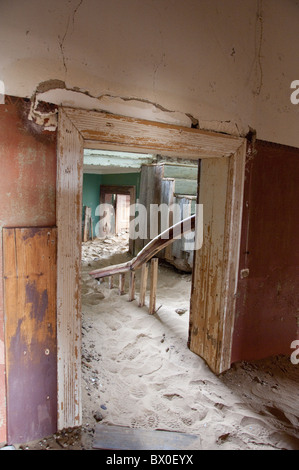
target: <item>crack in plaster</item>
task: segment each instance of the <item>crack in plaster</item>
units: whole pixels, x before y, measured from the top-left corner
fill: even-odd
[[[257,43],[256,52],[256,66],[258,70],[257,75],[259,75],[258,82],[256,88],[253,92],[254,95],[260,95],[263,84],[263,76],[262,57],[261,53],[264,33],[264,28],[263,5],[263,0],[258,0],[256,23],[256,38],[258,34],[258,23],[259,25],[259,35],[258,40],[256,39]]]
[[[157,74],[160,67],[163,66],[165,67],[166,66],[165,61],[165,53],[163,52],[161,56],[161,58],[159,62],[155,65],[153,75],[153,90],[155,94],[156,87],[156,84]]]
[[[122,99],[124,102],[129,101],[138,101],[138,102],[147,104],[151,105],[160,110],[167,113],[175,113],[179,111],[170,110],[159,104],[155,102],[151,101],[147,99],[138,98],[118,97],[114,96],[110,94],[106,94],[101,96],[99,99],[102,99],[103,97],[118,98]],[[190,119],[191,123],[191,127],[195,127],[198,128],[199,123],[197,119],[189,113],[182,113]]]
[[[69,31],[70,20],[72,16],[72,19],[73,29],[74,31],[75,17],[79,9],[83,2],[83,0],[80,0],[80,1],[77,6],[73,11],[72,15],[70,14],[68,17],[66,28],[64,34],[62,38],[58,35],[58,39],[59,45],[61,52],[63,65],[65,70],[65,77],[67,73],[67,59],[65,56],[64,49],[65,41]]]

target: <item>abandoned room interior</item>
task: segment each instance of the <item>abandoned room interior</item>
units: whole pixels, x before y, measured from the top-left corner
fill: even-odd
[[[118,0],[20,1],[1,1],[0,12],[0,359],[0,448],[21,450],[154,449],[231,450],[299,450],[299,260],[298,237],[299,165],[299,88],[297,39],[299,20],[299,3],[295,0]]]

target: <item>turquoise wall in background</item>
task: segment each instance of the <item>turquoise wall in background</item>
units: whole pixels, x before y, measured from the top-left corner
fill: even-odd
[[[96,208],[98,207],[100,199],[100,189],[101,185],[128,185],[136,187],[136,197],[139,198],[140,182],[140,173],[109,174],[100,175],[96,174],[89,174],[85,173],[83,176],[83,194],[82,203],[83,207],[82,216],[82,222],[84,219],[84,206],[91,207],[92,218],[93,224],[93,232],[95,237],[96,224],[99,222],[99,216],[96,216]]]
[[[91,211],[93,224],[93,233],[95,236],[95,226],[99,219],[100,218],[95,216],[96,209],[99,204],[100,192],[101,175],[93,174],[83,174],[83,194],[82,203],[83,207],[82,214],[82,221],[84,221],[84,206],[91,207]]]

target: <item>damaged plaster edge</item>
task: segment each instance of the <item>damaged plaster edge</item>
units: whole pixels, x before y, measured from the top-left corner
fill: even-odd
[[[68,88],[63,80],[56,79],[52,79],[39,84],[31,98],[31,104],[28,119],[45,128],[45,130],[54,131],[57,129],[57,121],[58,107],[62,106],[93,111],[104,112],[139,119],[192,128],[196,128],[201,130],[226,134],[239,137],[245,135],[247,131],[240,132],[237,123],[229,121],[207,120],[199,120],[191,114],[178,111],[170,110],[161,105],[142,98],[117,96],[107,93],[97,96],[92,96],[88,91],[84,91],[76,87],[72,88]],[[49,110],[49,104],[52,105]]]
[[[198,129],[209,132],[214,132],[228,135],[236,137],[245,137],[247,133],[249,128],[240,130],[238,124],[229,120],[198,120]]]
[[[66,87],[65,83],[60,80],[50,80],[39,84],[31,98],[31,106],[28,118],[38,124],[42,125],[48,129],[57,127],[57,109],[49,111],[43,104],[51,103],[52,105],[70,107],[121,115],[128,117],[184,126],[185,127],[195,127],[198,121],[190,115],[182,112],[169,110],[158,104],[145,99],[116,96],[109,94],[103,94],[97,97],[91,96],[88,92],[80,90],[76,88],[71,89]]]

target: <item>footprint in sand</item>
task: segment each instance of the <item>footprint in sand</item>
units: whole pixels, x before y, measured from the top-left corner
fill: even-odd
[[[201,421],[205,419],[208,414],[209,410],[207,407],[201,407],[197,405],[197,407],[196,408],[192,408],[192,410],[194,413],[194,420],[197,421]]]
[[[284,424],[288,426],[293,426],[298,427],[298,421],[299,423],[298,416],[297,416],[291,413],[289,413],[280,409],[275,406],[266,406],[266,410],[275,418]]]
[[[187,426],[189,427],[192,426],[194,421],[193,421],[192,417],[185,416],[181,418],[182,423]]]
[[[141,350],[137,348],[134,347],[133,344],[128,344],[119,355],[120,359],[124,360],[128,360],[130,361],[135,359],[141,352]]]
[[[132,418],[131,422],[131,426],[134,428],[139,428],[141,427],[146,428],[150,427],[155,429],[159,427],[159,420],[158,416],[152,413],[151,412],[148,416],[147,413],[142,414],[142,415]]]
[[[147,394],[147,388],[146,386],[142,386],[136,387],[138,386],[133,386],[130,392],[132,396],[140,399],[146,396]]]
[[[251,433],[255,435],[269,431],[270,431],[271,427],[265,422],[261,419],[256,418],[247,416],[243,417],[240,423],[241,428],[246,428],[246,431]]]
[[[178,418],[173,417],[168,420],[168,419],[165,420],[165,424],[164,426],[171,430],[176,430],[180,429],[180,420],[179,416]]]
[[[94,293],[89,295],[85,295],[84,299],[84,303],[87,305],[91,305],[93,306],[98,305],[101,300],[104,299],[104,295],[102,293],[98,292],[99,293]]]
[[[146,424],[151,428],[158,428],[159,426],[159,419],[157,415],[153,413],[150,413],[149,416],[146,417]]]
[[[273,444],[273,445],[279,449],[284,450],[299,450],[299,440],[297,437],[281,432],[277,431],[279,432],[275,432],[270,435],[270,440]]]
[[[81,293],[82,295],[86,295],[88,294],[90,290],[89,287],[85,286],[81,288]]]
[[[165,393],[167,394],[163,394],[163,398],[165,398],[170,401],[174,400],[172,399],[177,399],[177,398],[181,399],[184,398],[180,395],[176,393]]]
[[[105,323],[108,328],[113,331],[116,331],[120,329],[121,327],[122,326],[120,322],[116,321],[112,318],[106,318]]]

